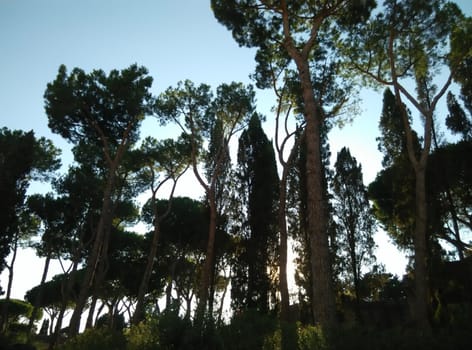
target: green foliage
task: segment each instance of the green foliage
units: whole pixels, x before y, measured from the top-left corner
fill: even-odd
[[[457,20],[453,28],[450,38],[451,51],[449,57],[449,64],[454,73],[454,78],[461,86],[461,93],[466,96],[469,96],[467,100],[469,102],[468,106],[470,107],[470,97],[471,88],[470,71],[472,56],[472,18],[463,16],[456,16]],[[456,13],[459,11],[457,8]]]
[[[350,153],[349,149],[344,147],[338,152],[335,167],[335,173],[332,181],[334,214],[336,216],[337,228],[336,238],[339,249],[340,262],[343,267],[341,275],[349,287],[353,288],[356,298],[360,299],[359,290],[359,284],[361,277],[361,272],[364,267],[371,266],[375,259],[374,253],[375,243],[373,239],[373,235],[376,228],[375,223],[367,196],[367,192],[363,183],[362,168],[355,158]]]
[[[308,350],[312,349],[321,350],[329,349],[327,344],[327,340],[320,327],[308,325],[304,326],[298,325],[298,350]]]
[[[81,280],[83,275],[83,270],[80,270],[74,273],[75,282],[70,293],[64,293],[63,288],[72,276],[65,274],[58,274],[52,277],[52,279],[44,283],[42,286],[38,285],[33,287],[25,293],[25,300],[31,303],[35,302],[41,287],[43,289],[41,298],[38,306],[45,307],[59,305],[64,298],[67,303],[71,305],[74,299],[74,296],[78,293]]]
[[[221,332],[224,348],[228,350],[243,350],[262,349],[267,337],[269,337],[275,332],[277,323],[275,319],[267,315],[262,314],[256,310],[248,309],[238,314],[233,316],[229,325],[222,327]]]
[[[240,135],[238,153],[238,168],[236,172],[236,183],[238,195],[238,229],[235,233],[235,250],[233,262],[233,272],[231,293],[232,299],[232,305],[235,310],[250,308],[257,309],[261,312],[267,312],[269,307],[268,302],[268,296],[272,289],[268,268],[272,268],[276,265],[278,254],[277,219],[279,183],[273,147],[262,129],[259,116],[253,115],[247,129]]]
[[[144,322],[140,322],[138,325],[133,325],[127,330],[125,334],[127,341],[127,350],[160,350],[159,335],[159,323],[158,318],[150,318]]]
[[[46,180],[59,168],[60,164],[59,157],[60,151],[54,147],[51,141],[43,138],[36,139],[33,131],[27,132],[15,130],[13,131],[6,128],[0,128],[0,135],[0,213],[0,272],[3,270],[6,258],[9,254],[12,243],[20,233],[20,223],[21,212],[25,210],[24,203],[27,189],[31,180]]]
[[[85,140],[89,144],[102,146],[104,135],[114,145],[127,141],[136,142],[139,135],[139,120],[148,113],[153,100],[149,91],[153,79],[149,76],[146,68],[133,65],[120,71],[114,69],[107,75],[101,70],[95,70],[89,74],[76,67],[68,74],[66,67],[62,64],[54,82],[48,84],[44,95],[46,104],[45,108],[51,130],[76,144]],[[131,123],[135,126],[124,132]]]
[[[464,111],[458,102],[453,94],[450,91],[447,96],[447,105],[449,114],[446,118],[446,125],[451,132],[455,134],[461,134],[464,140],[472,139],[472,119],[468,118]]]
[[[181,318],[175,310],[167,310],[161,314],[148,319],[132,327],[125,333],[128,345],[126,350],[147,350],[200,349],[217,349],[217,346],[210,334],[206,331],[199,333],[196,328],[189,319]]]
[[[470,333],[461,329],[441,330],[436,330],[432,336],[419,334],[416,330],[409,328],[395,328],[382,331],[363,328],[352,328],[348,329],[339,329],[329,337],[330,345],[329,349],[336,350],[349,350],[353,349],[376,350],[380,349],[385,350],[443,350],[456,349],[465,350],[470,348]]]
[[[0,311],[5,307],[5,304],[8,304],[8,316],[11,321],[18,321],[22,317],[29,318],[34,307],[29,303],[22,300],[14,299],[9,299],[8,302],[4,299],[0,299]],[[43,315],[38,313],[38,319]]]
[[[83,349],[92,350],[126,350],[126,339],[121,332],[112,331],[105,327],[104,328],[90,329],[85,330],[84,332],[67,341],[62,345],[58,346],[57,350],[85,350]]]

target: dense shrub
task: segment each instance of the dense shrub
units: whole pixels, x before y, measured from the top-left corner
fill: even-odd
[[[62,345],[58,347],[58,350],[122,350],[126,350],[126,340],[122,333],[110,330],[104,326],[103,328],[89,329],[73,338],[67,341]]]
[[[152,318],[144,322],[142,322],[137,325],[131,326],[126,332],[127,346],[127,350],[159,350],[160,347],[159,342],[159,337],[158,318]]]
[[[213,332],[197,331],[190,320],[181,318],[176,311],[171,310],[149,319],[136,326],[132,326],[126,333],[128,346],[127,350],[172,350],[177,349],[181,350],[204,349],[216,349],[213,339],[209,335]]]
[[[320,327],[310,326],[312,325],[302,326],[299,325],[297,328],[298,342],[298,350],[328,350],[328,345],[326,339]]]
[[[265,339],[273,337],[276,329],[276,320],[267,315],[261,314],[254,310],[247,310],[234,316],[229,325],[221,327],[220,332],[225,350],[250,350],[267,348],[277,341],[274,339]]]

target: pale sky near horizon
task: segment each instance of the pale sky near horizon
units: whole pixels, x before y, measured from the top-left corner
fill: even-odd
[[[249,76],[254,70],[254,49],[239,48],[228,30],[217,22],[212,13],[209,0],[104,0],[100,1],[92,0],[0,0],[0,126],[11,129],[34,130],[36,135],[52,139],[56,146],[63,149],[63,162],[67,165],[72,159],[66,141],[48,129],[44,106],[43,96],[47,83],[55,79],[59,65],[64,64],[70,69],[78,67],[88,72],[94,69],[102,69],[107,72],[112,69],[122,69],[134,63],[147,67],[154,80],[153,91],[156,95],[181,80],[190,79],[196,84],[205,83],[215,88],[221,83],[235,81],[251,83]],[[381,154],[377,151],[378,119],[382,107],[381,94],[366,91],[363,96],[362,113],[349,125],[340,130],[335,129],[330,133],[331,151],[334,157],[343,146],[347,146],[362,165],[366,184],[372,181],[380,168]],[[31,250],[19,255],[15,271],[13,297],[23,298],[25,291],[39,282],[43,266],[43,260],[35,258]],[[376,238],[379,247],[377,255],[390,272],[401,275],[404,269],[406,259],[391,244],[385,234],[379,234]],[[270,107],[274,104],[271,93],[266,91],[257,91],[258,110],[271,119]],[[159,136],[159,127],[155,121],[151,120],[144,124],[143,132]],[[462,0],[457,2],[466,15],[472,15],[472,1]],[[197,188],[186,181],[179,189],[179,195],[188,194],[191,188]],[[0,277],[1,287],[6,288],[6,276],[5,271]]]

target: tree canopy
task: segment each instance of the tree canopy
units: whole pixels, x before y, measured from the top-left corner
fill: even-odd
[[[44,107],[50,130],[70,143],[73,160],[59,175],[60,150],[49,140],[29,131],[0,129],[0,267],[9,273],[5,299],[1,303],[0,342],[11,346],[18,338],[48,349],[102,348],[127,349],[279,349],[414,348],[470,345],[472,220],[471,163],[472,132],[470,74],[471,22],[454,3],[443,0],[385,0],[378,6],[374,0],[341,0],[327,1],[211,0],[214,18],[230,32],[238,45],[256,49],[252,83],[222,82],[216,86],[184,79],[154,95],[153,78],[145,67],[134,64],[122,69],[86,71],[61,65],[44,89]],[[369,185],[365,180],[359,156],[347,137],[331,164],[330,139],[333,129],[357,117],[357,92],[374,87],[383,91],[383,96],[371,95],[384,105],[376,120],[382,167]],[[38,284],[25,293],[26,304],[11,299],[15,261],[24,246],[33,247],[44,268]],[[410,260],[403,276],[395,276],[376,260],[376,241],[381,230]],[[272,89],[274,108],[262,116],[263,101],[256,100],[257,89]],[[50,184],[44,193],[29,193],[33,180]],[[34,333],[41,310],[48,314],[40,335]],[[186,197],[189,184],[202,189],[200,198]],[[52,262],[61,267],[61,273],[49,277]],[[443,98],[448,112],[438,107]]]

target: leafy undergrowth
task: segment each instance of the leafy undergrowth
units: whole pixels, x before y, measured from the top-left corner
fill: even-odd
[[[339,328],[327,335],[323,334],[320,328],[309,325],[291,324],[281,327],[275,318],[252,311],[234,316],[230,324],[217,326],[207,322],[207,326],[203,329],[196,327],[189,319],[183,319],[174,313],[165,313],[123,330],[111,330],[104,326],[100,328],[88,330],[58,346],[58,350],[174,350],[186,350],[196,349],[221,350],[350,350],[354,349],[371,350],[424,350],[471,349],[472,324],[469,322],[447,327],[438,327],[428,336],[420,336],[415,330],[405,327],[386,329],[377,329],[362,327]],[[47,348],[39,344],[35,344],[38,350]],[[282,338],[286,339],[282,348]]]

